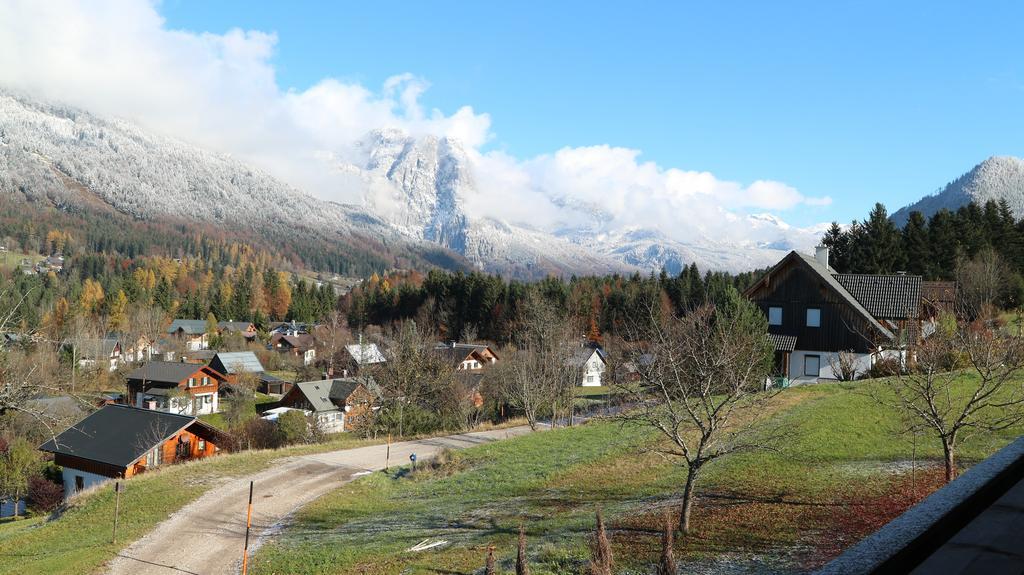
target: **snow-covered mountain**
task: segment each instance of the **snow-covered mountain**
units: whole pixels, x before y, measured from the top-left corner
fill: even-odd
[[[125,121],[104,119],[71,107],[40,102],[24,96],[0,91],[0,199],[55,206],[69,212],[118,212],[139,220],[212,223],[223,229],[241,230],[246,236],[263,238],[268,246],[294,245],[287,258],[299,251],[315,252],[316,246],[329,246],[333,252],[331,266],[337,270],[351,268],[352,262],[374,262],[378,265],[423,265],[425,261],[452,262],[458,267],[461,257],[443,251],[432,243],[410,239],[384,220],[358,207],[317,199],[227,155],[212,153],[170,138],[151,133]]]
[[[955,210],[964,205],[974,202],[982,205],[990,200],[1005,200],[1017,218],[1024,218],[1024,159],[1008,156],[994,156],[987,159],[944,187],[939,191],[895,212],[891,218],[896,224],[902,226],[913,211],[920,211],[926,218],[943,209]]]
[[[477,191],[471,159],[458,142],[448,138],[414,137],[395,129],[372,131],[359,144],[359,158],[338,167],[346,172],[362,174],[369,191],[365,203],[410,237],[437,242],[464,255],[481,270],[535,276],[550,273],[599,273],[664,269],[673,274],[692,262],[704,269],[741,271],[771,265],[791,249],[811,249],[821,230],[795,230],[772,215],[751,215],[736,221],[764,240],[742,244],[710,240],[682,243],[653,228],[614,228],[612,217],[599,206],[579,202],[571,198],[553,197],[551,202],[574,216],[568,219],[576,223],[547,228],[490,217],[474,217],[465,210],[466,199]]]
[[[572,217],[557,225],[543,225],[469,213],[465,202],[479,192],[472,158],[457,140],[427,136],[414,137],[394,129],[376,130],[366,135],[342,161],[332,155],[325,161],[363,186],[363,204],[358,206],[321,200],[227,155],[209,152],[120,120],[105,119],[77,109],[0,91],[0,196],[50,204],[66,210],[113,210],[141,220],[176,219],[250,230],[272,239],[286,235],[294,241],[336,242],[345,250],[371,250],[374,258],[396,265],[465,265],[518,277],[665,270],[674,273],[692,262],[704,269],[748,270],[772,264],[791,248],[809,249],[817,239],[815,231],[795,230],[771,215],[737,216],[734,224],[756,232],[751,241],[740,245],[710,238],[682,243],[653,228],[617,228],[604,208],[567,197],[551,197],[551,202]]]

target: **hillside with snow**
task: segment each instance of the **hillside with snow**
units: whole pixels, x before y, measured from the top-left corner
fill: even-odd
[[[340,245],[339,252],[368,252],[384,265],[466,267],[524,278],[558,275],[665,270],[673,274],[692,262],[704,269],[742,271],[771,265],[790,249],[811,249],[821,230],[794,229],[772,215],[720,214],[726,225],[741,226],[749,240],[738,243],[694,233],[698,240],[682,242],[654,226],[618,225],[606,207],[563,197],[549,199],[561,211],[557,223],[502,218],[502,213],[480,214],[468,208],[481,192],[472,155],[455,139],[430,136],[415,137],[395,129],[372,130],[358,143],[355,155],[327,159],[332,169],[363,189],[361,206],[325,201],[230,156],[207,151],[121,120],[101,118],[77,109],[0,91],[0,194],[7,198],[55,206],[65,211],[115,211],[137,219],[203,222],[259,234],[271,242],[284,237],[293,242],[326,242]]]
[[[937,193],[924,198],[895,212],[891,218],[895,224],[903,226],[913,211],[920,211],[926,218],[943,209],[955,210],[972,202],[982,205],[991,200],[1005,200],[1017,218],[1024,218],[1024,159],[1008,156],[994,156],[987,159],[947,185]]]

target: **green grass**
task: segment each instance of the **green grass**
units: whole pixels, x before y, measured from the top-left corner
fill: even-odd
[[[653,433],[598,420],[587,425],[526,436],[459,452],[439,468],[415,474],[381,473],[350,483],[301,510],[292,527],[258,551],[254,573],[472,573],[482,566],[488,544],[495,544],[500,561],[508,571],[514,559],[516,530],[522,521],[527,525],[534,573],[584,573],[594,510],[600,506],[611,520],[613,544],[621,567],[643,570],[657,558],[659,539],[655,531],[664,506],[674,506],[685,469],[644,448],[660,445]],[[886,381],[852,384],[829,384],[792,388],[781,393],[773,417],[795,433],[780,451],[739,455],[709,465],[698,490],[702,497],[696,511],[697,533],[678,544],[678,555],[688,561],[706,561],[722,553],[749,553],[781,562],[783,570],[819,564],[827,550],[847,545],[876,527],[871,521],[892,512],[892,501],[882,498],[896,485],[887,464],[911,458],[912,442],[898,435],[895,416],[863,393],[867,386],[886,386]],[[983,437],[963,446],[960,454],[966,463],[987,456],[1019,435],[1019,429]],[[916,457],[937,461],[941,452],[936,442],[920,439]],[[411,554],[404,550],[427,538],[450,542],[441,549]]]
[[[0,267],[8,269],[14,269],[18,267],[23,258],[29,258],[34,266],[43,256],[37,253],[35,254],[31,254],[15,251],[9,251],[5,252],[0,252]]]
[[[169,515],[200,496],[204,492],[203,485],[213,487],[223,478],[239,477],[260,471],[276,459],[289,456],[353,447],[372,442],[345,435],[325,444],[292,447],[280,450],[228,454],[205,460],[170,466],[133,478],[126,482],[121,502],[118,544],[111,543],[113,504],[112,484],[81,497],[57,520],[45,522],[39,517],[16,522],[0,523],[0,573],[17,573],[22,575],[76,574],[97,572],[125,546],[148,532]]]

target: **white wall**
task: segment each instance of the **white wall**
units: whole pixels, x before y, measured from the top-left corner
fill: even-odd
[[[832,365],[838,366],[839,353],[835,352],[824,352],[801,350],[795,350],[790,357],[789,377],[791,380],[814,381],[814,377],[804,375],[804,358],[808,355],[820,355],[820,371],[817,379],[832,380],[838,379]],[[860,354],[854,354],[854,362],[858,377],[866,374],[871,368],[875,361],[884,358],[905,358],[906,351],[896,350],[884,350],[875,354],[864,353]]]
[[[582,377],[581,386],[602,386],[602,376],[605,369],[605,365],[596,352],[587,360]]]
[[[91,487],[102,483],[111,480],[111,478],[104,476],[84,471],[78,470],[65,466],[63,469],[63,478],[65,498],[70,497],[76,493],[76,476],[83,476],[83,489],[87,489]]]

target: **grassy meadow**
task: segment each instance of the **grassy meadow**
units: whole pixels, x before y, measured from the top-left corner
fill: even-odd
[[[621,427],[617,422],[595,421],[585,425],[526,436],[450,454],[445,460],[413,474],[405,470],[375,474],[344,486],[301,510],[290,527],[258,551],[254,573],[373,573],[378,574],[481,573],[488,545],[495,544],[501,568],[510,573],[514,566],[516,532],[521,522],[526,526],[533,573],[585,573],[595,509],[604,509],[619,571],[630,573],[650,573],[660,551],[660,527],[666,510],[674,511],[685,471],[649,449],[659,446],[659,439],[647,430]],[[853,384],[824,384],[789,389],[781,393],[771,415],[793,430],[793,437],[779,450],[740,455],[710,464],[699,488],[694,520],[695,534],[677,542],[676,552],[686,573],[756,569],[760,571],[801,572],[819,565],[896,515],[941,484],[940,445],[921,436],[917,443],[901,435],[897,417],[863,394],[863,385],[887,385],[882,381]],[[983,458],[1015,438],[1020,430],[1010,430],[965,444],[960,454],[965,465]],[[444,546],[421,552],[405,551],[423,540],[448,542]],[[916,451],[917,471],[911,460]]]

